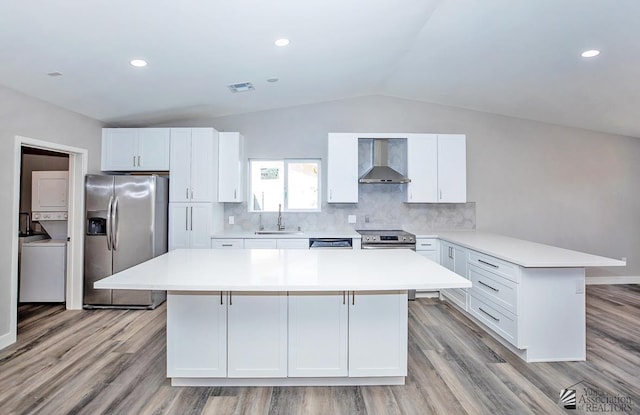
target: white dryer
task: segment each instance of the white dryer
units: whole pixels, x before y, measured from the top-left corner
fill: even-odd
[[[65,302],[66,261],[68,205],[68,171],[33,171],[32,176],[32,221],[38,221],[51,239],[42,240],[24,243],[22,247],[19,298],[20,302]]]

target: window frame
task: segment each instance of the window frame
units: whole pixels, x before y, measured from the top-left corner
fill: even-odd
[[[278,211],[252,210],[253,191],[253,185],[252,178],[253,168],[252,161],[265,162],[283,162],[283,169],[284,193],[282,213],[316,213],[321,212],[322,202],[322,173],[321,169],[322,163],[322,159],[318,158],[248,158],[248,165],[247,208],[249,213],[274,213]],[[317,168],[317,209],[288,209],[289,197],[289,179],[288,166],[293,163],[315,163]]]

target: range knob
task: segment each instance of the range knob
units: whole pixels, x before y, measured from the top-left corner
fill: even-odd
[[[404,235],[402,238],[403,241],[406,241],[407,239],[406,235],[405,237]]]

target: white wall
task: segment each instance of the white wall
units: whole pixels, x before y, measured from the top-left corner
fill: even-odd
[[[47,103],[0,86],[0,188],[5,189],[0,195],[0,217],[6,218],[0,224],[0,340],[10,332],[11,264],[18,259],[12,257],[12,240],[17,237],[18,229],[12,229],[10,218],[14,216],[13,207],[13,193],[7,189],[13,189],[14,179],[14,144],[16,135],[57,143],[88,150],[88,171],[93,172],[99,171],[100,163],[101,124],[94,120],[62,109]]]
[[[476,202],[476,228],[539,242],[616,258],[628,257],[627,268],[596,269],[588,270],[588,275],[640,275],[640,233],[638,229],[640,210],[640,193],[636,190],[640,174],[640,139],[600,133],[395,98],[371,96],[242,115],[184,121],[182,125],[213,126],[222,131],[240,131],[246,136],[246,157],[326,157],[326,138],[328,132],[394,132],[463,133],[467,135],[468,175],[468,200]]]

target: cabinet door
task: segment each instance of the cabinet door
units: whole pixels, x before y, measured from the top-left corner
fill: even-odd
[[[190,190],[191,162],[191,129],[187,128],[172,128],[170,132],[170,179],[169,183],[170,187],[170,202],[189,202],[191,197]]]
[[[244,239],[244,249],[276,249],[277,243],[275,239]]]
[[[289,297],[288,377],[344,377],[348,375],[348,306],[346,293],[338,293],[290,292]]]
[[[250,292],[242,293],[231,292],[229,296],[228,309],[228,377],[233,378],[270,378],[287,376],[287,293]]]
[[[199,249],[207,249],[211,247],[212,221],[212,204],[208,203],[193,203],[189,205],[189,216],[190,248]]]
[[[349,377],[385,376],[406,376],[407,371],[408,323],[408,297],[406,292],[395,291],[383,292],[359,292],[352,293],[349,311]]]
[[[277,244],[276,245],[277,249],[309,249],[309,239],[276,239]]]
[[[136,170],[137,166],[137,129],[133,128],[106,128],[102,130],[102,147],[101,170],[106,171],[129,171]]]
[[[407,185],[407,202],[412,203],[434,203],[438,202],[438,142],[437,135],[431,134],[410,134],[407,140],[407,153],[408,177],[412,180]]]
[[[328,138],[327,179],[327,201],[330,203],[358,203],[358,137],[352,134],[338,133],[329,133]]]
[[[439,196],[438,201],[442,203],[466,203],[466,139],[465,135],[455,134],[438,136],[438,176]]]
[[[204,294],[188,293],[177,294],[169,292],[167,296],[167,377],[226,377],[227,371],[227,313],[226,296],[222,296],[220,292],[212,292]]]
[[[243,138],[238,132],[221,132],[219,135],[218,193],[218,202],[242,202],[244,197],[243,180]]]
[[[170,167],[170,129],[166,128],[142,128],[138,130],[138,154],[139,158],[136,170],[155,171],[168,171]]]
[[[441,248],[440,253],[440,264],[451,271],[455,272],[455,259],[453,245],[440,241]]]
[[[169,225],[168,240],[169,238],[168,249],[170,250],[190,247],[189,215],[189,209],[190,205],[186,203],[169,203]]]
[[[217,153],[217,132],[211,128],[193,128],[191,136],[191,184],[190,189],[192,202],[214,202],[214,196],[213,191],[215,187],[212,179],[217,176],[217,161],[217,157],[213,158]]]

